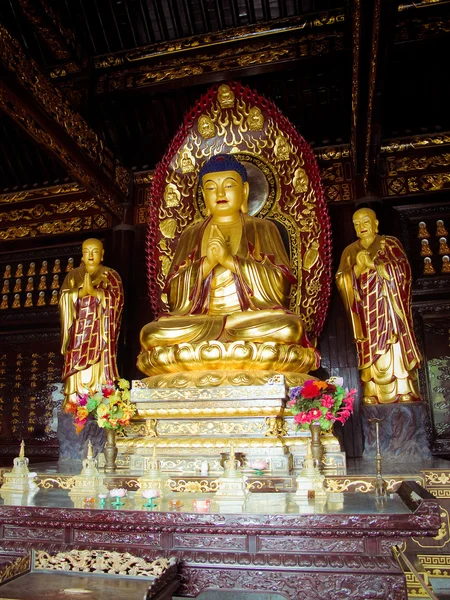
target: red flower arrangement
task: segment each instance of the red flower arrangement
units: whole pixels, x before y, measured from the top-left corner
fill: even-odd
[[[291,388],[289,394],[290,399],[288,406],[294,416],[294,420],[298,428],[309,429],[311,422],[319,420],[322,430],[329,430],[335,421],[345,423],[352,413],[356,390],[352,388],[349,392],[337,383],[340,378],[333,378],[327,381],[311,380],[306,380],[302,386]]]

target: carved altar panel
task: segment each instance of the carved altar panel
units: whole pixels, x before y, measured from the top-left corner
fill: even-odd
[[[432,451],[436,454],[450,454],[450,308],[450,304],[442,302],[431,305],[424,302],[416,305],[414,309],[416,322],[420,329],[424,359],[424,365],[421,380],[422,385],[425,389],[427,395],[432,425],[432,436],[433,440]]]

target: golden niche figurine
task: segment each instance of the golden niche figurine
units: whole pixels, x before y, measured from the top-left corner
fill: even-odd
[[[24,307],[32,307],[33,305],[32,297],[32,293],[30,292],[28,292],[26,297],[26,301],[25,302]]]
[[[121,279],[117,272],[102,264],[104,254],[103,243],[97,239],[91,238],[84,241],[82,247],[82,265],[70,271],[65,278],[61,288],[59,303],[62,333],[62,352],[64,359],[63,376],[65,402],[74,400],[77,393],[84,394],[90,389],[94,389],[100,384],[117,380],[119,376],[116,361],[117,345],[124,299]]]
[[[10,286],[9,279],[5,279],[3,285],[1,292],[2,294],[6,294],[10,292]]]
[[[290,285],[296,281],[291,271],[288,257],[278,230],[271,221],[246,215],[249,190],[246,168],[231,154],[220,154],[213,157],[202,166],[199,176],[203,196],[209,216],[203,221],[192,224],[181,235],[167,279],[165,288],[170,312],[143,327],[140,337],[141,353],[138,358],[138,368],[148,375],[164,372],[182,371],[189,361],[186,352],[177,353],[176,364],[155,367],[155,360],[165,355],[164,349],[186,343],[195,347],[204,342],[219,341],[225,346],[228,342],[257,343],[273,342],[286,346],[294,344],[296,355],[289,364],[290,370],[305,373],[318,366],[318,353],[311,347],[304,332],[302,318],[288,310]],[[249,369],[269,370],[273,360],[272,354],[268,351],[265,366],[258,365],[250,358],[238,355],[228,355],[226,365],[223,355],[212,360],[200,357],[186,370]]]
[[[44,306],[46,305],[45,298],[45,292],[40,290],[37,303],[37,306]]]
[[[359,368],[364,386],[364,404],[403,402],[421,400],[418,385],[417,369],[420,365],[421,359],[413,331],[411,308],[411,269],[404,251],[399,241],[394,237],[378,235],[378,223],[375,212],[367,208],[361,208],[354,213],[353,222],[358,239],[344,250],[336,277],[337,285],[343,299],[353,330],[358,352]]]
[[[12,308],[20,308],[20,296],[19,294],[15,294],[12,306]]]
[[[58,295],[58,291],[53,289],[52,294],[49,304],[52,305],[57,305],[59,300]]]
[[[48,263],[45,259],[42,263],[40,271],[41,276],[42,275],[44,275],[48,273]]]
[[[450,249],[448,245],[447,240],[445,237],[441,237],[439,240],[439,255],[449,254],[450,253]]]
[[[45,275],[43,275],[40,277],[40,281],[38,286],[38,290],[46,290],[47,288],[47,284]]]
[[[424,258],[423,273],[425,275],[432,275],[436,274],[436,272],[432,264],[431,258],[427,257]]]
[[[421,247],[420,256],[431,256],[434,254],[433,253],[429,245],[429,243],[427,239],[422,239],[421,242]]]
[[[59,276],[58,274],[54,274],[50,289],[55,290],[59,289],[60,286],[59,281]]]
[[[66,272],[70,272],[74,267],[74,260],[73,258],[69,258],[68,261],[65,271]]]
[[[13,291],[14,292],[20,292],[22,291],[21,280],[22,279],[16,279],[15,285]]]
[[[8,297],[7,295],[3,295],[2,297],[2,301],[0,305],[0,309],[5,310],[3,309],[8,309]]]
[[[11,267],[10,265],[6,265],[5,270],[3,276],[3,278],[11,278]]]
[[[31,262],[29,266],[29,268],[27,272],[27,276],[34,276],[35,274],[35,263],[33,262]]]
[[[436,221],[436,231],[435,236],[438,237],[444,236],[448,236],[448,232],[445,226],[444,221],[440,219]]]
[[[450,258],[448,255],[444,255],[443,257],[442,255],[442,262],[441,273],[450,273]]]
[[[18,278],[23,276],[23,265],[19,263],[16,269],[15,277]]]
[[[423,239],[430,238],[430,235],[427,229],[426,223],[422,221],[420,221],[418,226],[419,228],[417,237],[419,238],[417,239]]]
[[[61,268],[60,259],[56,258],[58,259],[55,259],[54,265],[52,269],[52,273],[59,273],[61,272]]]
[[[34,289],[34,282],[33,277],[29,277],[27,281],[26,289],[27,293],[29,291],[33,291]]]

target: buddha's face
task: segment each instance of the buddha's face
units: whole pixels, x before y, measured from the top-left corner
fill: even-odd
[[[88,239],[83,243],[82,248],[82,253],[83,261],[86,267],[94,269],[100,265],[103,259],[104,252],[103,245],[101,241],[96,239]]]
[[[353,222],[358,239],[359,237],[362,241],[366,240],[370,240],[371,238],[375,238],[375,236],[378,231],[378,221],[374,212],[370,209],[360,209],[354,213],[353,218]]]
[[[235,171],[223,171],[205,174],[202,178],[202,191],[206,206],[209,212],[214,217],[227,217],[237,215],[242,207],[246,205],[249,189],[248,182],[243,182],[240,174]]]

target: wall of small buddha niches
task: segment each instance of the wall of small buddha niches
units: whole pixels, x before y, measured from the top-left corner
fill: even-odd
[[[58,458],[59,450],[56,431],[56,412],[61,406],[61,386],[62,356],[60,350],[60,329],[58,305],[59,290],[67,273],[80,264],[81,244],[77,242],[73,244],[0,254],[0,284],[1,288],[0,319],[0,463],[9,464],[11,457],[16,456],[20,440],[25,440],[27,455],[35,460],[50,460]]]
[[[442,202],[431,201],[410,205],[399,206],[395,209],[400,216],[400,234],[413,270],[413,285],[412,294],[415,331],[424,360],[423,367],[420,372],[422,392],[428,402],[431,420],[432,450],[434,454],[450,456],[450,235],[450,203],[441,195]]]

